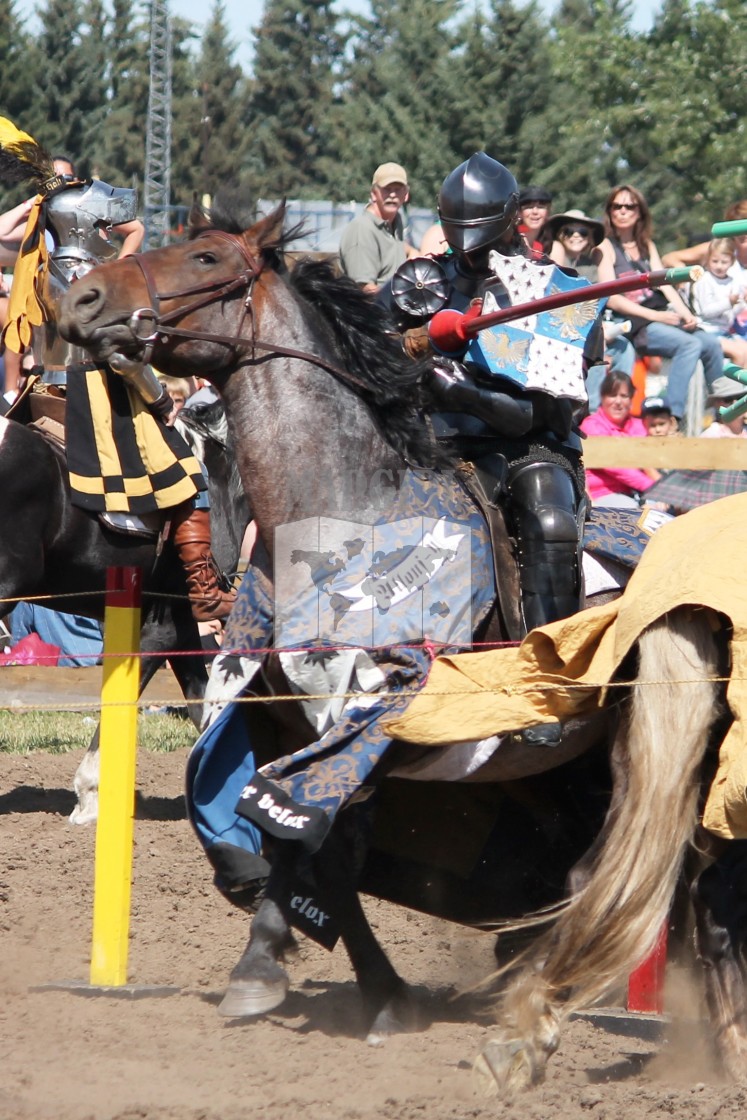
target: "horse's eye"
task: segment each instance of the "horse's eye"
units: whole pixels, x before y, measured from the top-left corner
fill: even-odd
[[[213,264],[217,263],[217,258],[214,253],[204,250],[196,254],[196,258],[200,263],[207,264]]]

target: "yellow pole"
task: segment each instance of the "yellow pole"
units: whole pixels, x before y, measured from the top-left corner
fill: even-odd
[[[136,759],[137,711],[140,665],[139,651],[141,576],[139,568],[108,568],[104,634],[104,651],[100,737],[99,809],[96,834],[92,953],[89,979],[92,985],[119,986],[126,984],[130,912]]]

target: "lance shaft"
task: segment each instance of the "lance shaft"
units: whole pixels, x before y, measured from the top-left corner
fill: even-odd
[[[627,273],[614,280],[588,285],[568,291],[558,292],[527,303],[501,308],[486,314],[463,314],[452,309],[446,309],[436,313],[429,323],[429,337],[434,348],[444,354],[454,354],[464,350],[465,344],[482,330],[507,322],[578,303],[602,299],[614,295],[643,288],[658,288],[669,284],[676,285],[689,280],[697,280],[704,271],[698,266]]]

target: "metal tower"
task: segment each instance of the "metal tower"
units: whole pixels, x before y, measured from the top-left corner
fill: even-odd
[[[166,244],[170,226],[169,217],[171,148],[171,89],[172,69],[171,20],[167,0],[151,0],[150,75],[149,100],[147,122],[144,195],[144,211],[145,227],[144,250]]]

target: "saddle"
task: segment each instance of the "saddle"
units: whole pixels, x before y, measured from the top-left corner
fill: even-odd
[[[508,465],[506,458],[496,450],[498,439],[485,422],[468,414],[432,413],[431,420],[435,437],[450,446],[458,455],[457,478],[481,511],[488,527],[498,605],[504,631],[509,641],[520,641],[525,634],[520,610],[521,596],[516,542],[509,531],[503,504]]]
[[[501,503],[507,471],[507,462],[504,456],[496,452],[490,452],[475,459],[463,460],[457,468],[457,477],[478,506],[486,521],[489,531],[498,605],[507,639],[513,641],[520,641],[524,635],[520,607],[521,597],[516,542],[509,532],[503,507]]]

